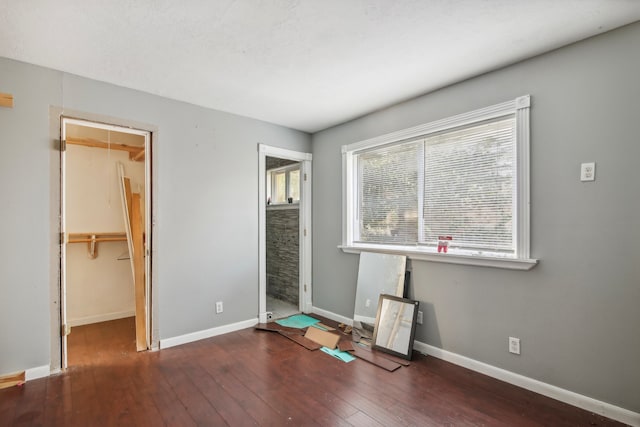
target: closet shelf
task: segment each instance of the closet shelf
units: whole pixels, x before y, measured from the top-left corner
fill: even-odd
[[[68,238],[67,243],[87,243],[88,256],[92,259],[96,258],[98,254],[98,248],[97,243],[102,242],[106,242],[127,241],[126,233],[122,232],[105,232],[101,233],[68,233]]]
[[[104,141],[88,138],[79,138],[69,137],[65,140],[67,144],[75,145],[79,145],[87,147],[99,148],[125,151],[129,153],[129,159],[133,161],[145,161],[145,146],[135,146],[119,143],[115,143]]]
[[[69,233],[67,243],[80,243],[97,242],[120,241],[126,241],[127,239],[125,232],[107,232],[105,233]]]

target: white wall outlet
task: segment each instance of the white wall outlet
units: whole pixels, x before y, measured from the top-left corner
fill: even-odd
[[[595,162],[591,162],[589,163],[582,163],[581,166],[581,173],[580,177],[581,181],[594,181],[595,179]]]
[[[423,323],[423,312],[418,310],[416,323],[422,325]]]
[[[223,312],[223,303],[222,301],[218,301],[217,303],[216,301],[216,314],[219,314]]]
[[[519,338],[509,337],[509,352],[515,354],[520,354],[520,340]]]

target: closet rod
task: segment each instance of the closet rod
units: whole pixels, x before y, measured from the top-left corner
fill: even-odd
[[[68,243],[78,243],[99,242],[124,241],[128,240],[127,239],[126,236],[122,236],[124,237],[112,237],[98,238],[98,237],[93,239],[91,238],[74,239],[70,239],[69,238]]]
[[[68,243],[82,243],[97,242],[120,241],[127,241],[126,234],[123,232],[102,232],[100,233],[69,233],[68,238]]]
[[[122,232],[105,232],[103,233],[69,233],[67,243],[87,243],[88,255],[90,259],[95,259],[98,255],[98,242],[104,242],[127,241],[126,233]]]

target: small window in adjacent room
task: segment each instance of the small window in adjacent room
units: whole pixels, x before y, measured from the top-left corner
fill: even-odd
[[[529,270],[537,261],[529,259],[529,95],[508,102],[343,147],[343,250],[350,252],[369,250],[404,253],[418,259]]]
[[[300,200],[300,165],[297,163],[295,164],[267,171],[267,195],[269,204],[277,204],[298,203]]]

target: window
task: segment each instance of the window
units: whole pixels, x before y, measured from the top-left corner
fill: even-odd
[[[300,199],[300,165],[297,163],[295,164],[267,171],[267,198],[268,204],[275,204],[298,203]]]
[[[343,251],[375,250],[405,253],[418,259],[522,269],[530,269],[537,261],[529,259],[529,174],[528,165],[529,143],[529,95],[512,101],[343,147],[344,187],[343,220]]]

